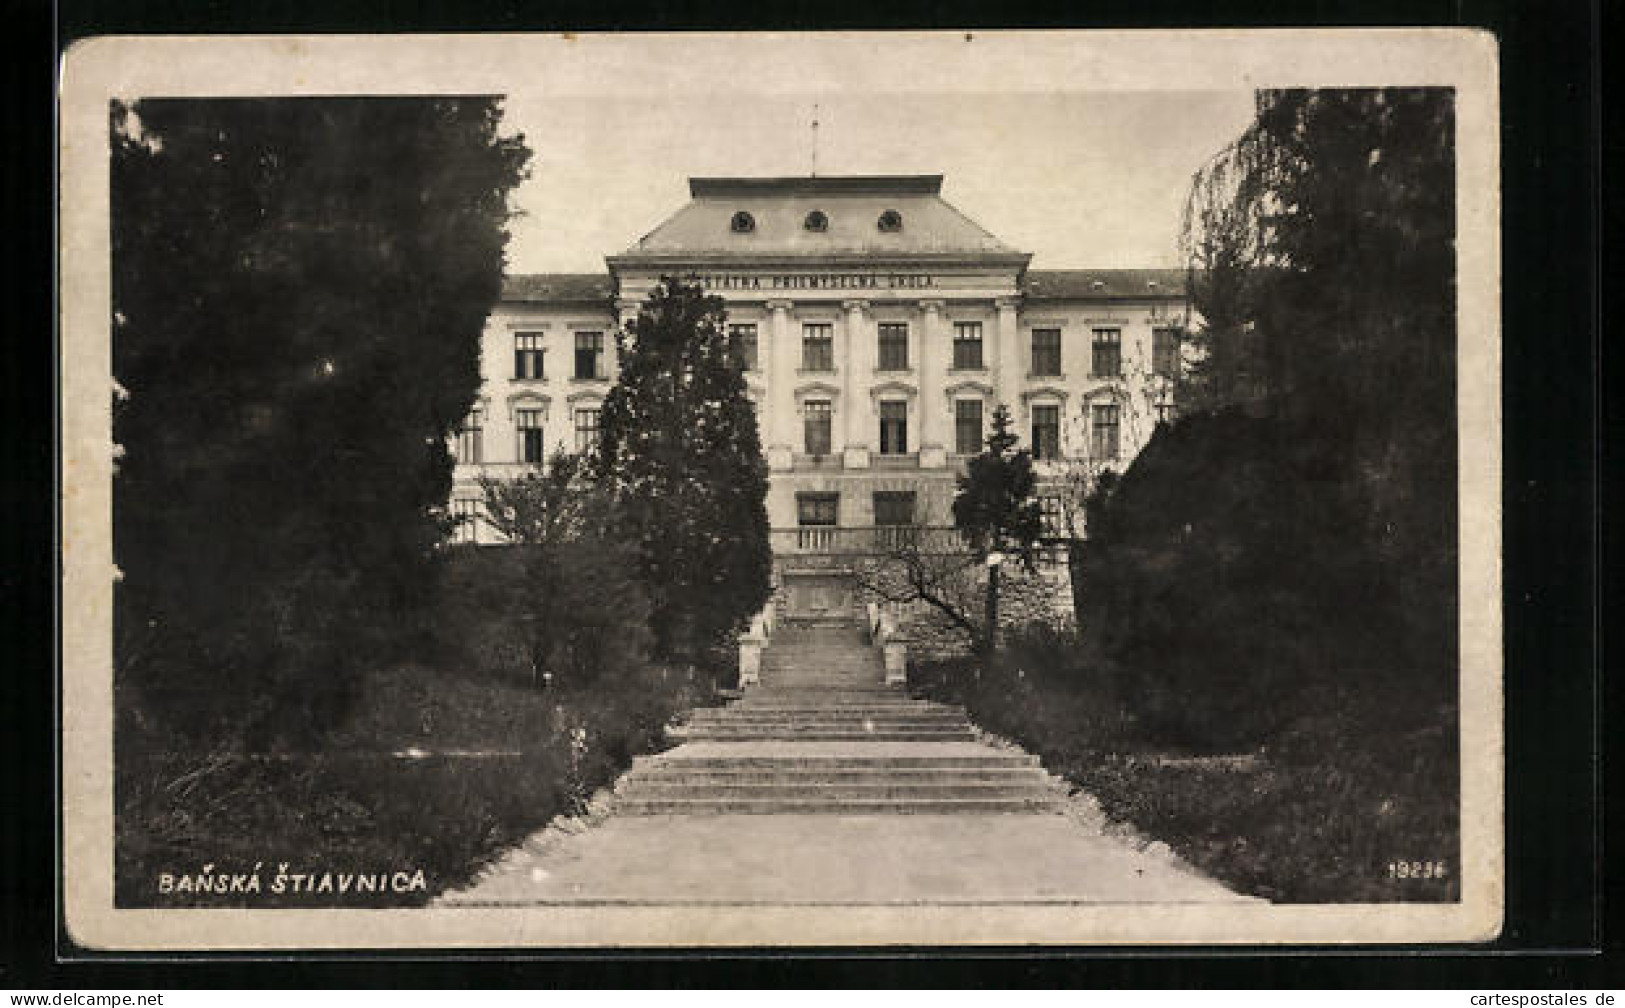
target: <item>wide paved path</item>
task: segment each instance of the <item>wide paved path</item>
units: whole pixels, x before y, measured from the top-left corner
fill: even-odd
[[[1044,813],[906,814],[725,814],[647,815],[611,812],[577,831],[543,830],[494,865],[472,887],[442,896],[440,906],[648,905],[1075,904],[1169,904],[1250,901],[1178,862],[1159,846],[1146,849],[1103,830],[1094,817],[1069,811],[1063,799],[1063,810]],[[1009,751],[980,743],[956,743],[961,751],[1003,755]],[[693,741],[670,751],[667,756],[703,754],[708,744]],[[782,756],[788,747],[782,743],[733,743]],[[923,743],[872,743],[900,753]]]
[[[782,626],[764,657],[761,680],[729,707],[698,709],[673,732],[683,743],[657,756],[639,758],[590,819],[553,824],[507,854],[466,889],[441,896],[439,906],[553,906],[811,905],[1180,904],[1244,901],[1242,897],[1183,865],[1161,845],[1137,844],[1108,832],[1094,802],[1074,797],[1029,754],[984,740],[961,708],[910,697],[900,685],[889,685],[863,625],[849,620],[817,620]]]

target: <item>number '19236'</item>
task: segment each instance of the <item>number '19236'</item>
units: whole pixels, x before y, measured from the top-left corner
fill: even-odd
[[[1448,864],[1443,861],[1423,861],[1401,860],[1389,862],[1387,866],[1387,877],[1391,880],[1426,879],[1442,879],[1448,875]]]

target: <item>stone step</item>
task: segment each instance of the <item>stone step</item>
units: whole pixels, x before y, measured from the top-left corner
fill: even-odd
[[[866,721],[924,723],[964,723],[967,719],[965,713],[948,710],[914,709],[906,708],[890,709],[857,708],[850,710],[823,708],[774,709],[770,708],[729,708],[725,709],[706,709],[694,711],[687,724],[739,723],[758,723],[788,721],[846,722],[859,723]]]
[[[912,700],[900,696],[896,701],[885,703],[866,703],[852,702],[835,705],[810,702],[777,701],[767,700],[752,703],[748,698],[725,707],[695,708],[695,715],[707,711],[746,711],[768,713],[817,713],[830,712],[842,714],[859,714],[870,713],[887,714],[942,711],[966,717],[966,710],[962,706]]]
[[[1051,797],[1037,781],[1019,787],[1003,783],[929,783],[783,784],[693,785],[660,781],[631,780],[625,783],[619,797],[632,801],[647,800],[682,799],[732,801],[746,799],[834,801],[982,799],[1046,799]]]
[[[879,658],[869,655],[859,658],[819,658],[819,660],[804,660],[800,658],[766,654],[762,656],[762,671],[810,671],[814,673],[833,671],[868,671],[872,668],[886,668],[886,663]]]
[[[757,684],[744,689],[735,700],[693,709],[698,710],[737,709],[744,706],[796,709],[824,709],[862,706],[890,710],[904,709],[935,710],[951,709],[962,713],[964,705],[914,698],[898,687],[875,684],[836,690],[788,687]]]
[[[1016,788],[1042,787],[1048,779],[1038,766],[930,767],[793,768],[677,767],[656,764],[639,769],[626,779],[641,784],[666,784],[688,786],[782,785],[789,786],[860,785],[993,785]]]
[[[896,718],[876,717],[854,718],[742,718],[694,720],[673,727],[707,731],[730,730],[790,730],[799,732],[810,730],[829,730],[853,732],[896,731],[967,731],[971,726],[965,718]]]
[[[873,666],[841,668],[806,665],[764,666],[759,670],[764,681],[807,679],[819,682],[848,680],[861,683],[880,682],[884,670],[883,665],[877,663]]]
[[[911,701],[915,699],[900,686],[887,684],[878,676],[872,681],[839,689],[787,685],[764,681],[749,687],[743,693],[744,699],[780,698],[798,702],[810,702],[820,704],[847,699],[856,698],[886,702]]]
[[[790,757],[747,756],[706,756],[702,757],[652,756],[634,758],[634,767],[638,773],[659,771],[716,773],[771,774],[786,772],[802,772],[810,774],[854,772],[961,772],[995,770],[1029,770],[1039,768],[1037,757],[1022,753],[1002,754],[970,756],[894,756],[878,757],[856,756]]]
[[[767,728],[731,727],[722,728],[678,727],[667,730],[673,737],[689,741],[814,740],[822,741],[971,741],[975,737],[970,730],[923,728],[892,728],[870,731],[837,729],[813,726]]]
[[[776,673],[806,675],[852,675],[878,672],[885,667],[880,660],[843,663],[829,662],[805,662],[792,659],[778,660],[768,660],[764,658],[761,669],[764,674]]]
[[[616,802],[617,812],[630,815],[759,814],[810,814],[827,815],[1052,813],[1059,810],[1059,804],[1049,797],[1021,797],[1017,798],[980,798],[940,799],[926,798],[817,800],[813,799],[727,799],[695,798],[628,799]]]

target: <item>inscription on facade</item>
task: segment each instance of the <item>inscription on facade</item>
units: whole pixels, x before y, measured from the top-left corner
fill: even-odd
[[[913,289],[936,287],[936,277],[927,274],[861,273],[835,273],[831,274],[777,274],[755,275],[727,274],[703,274],[695,277],[701,285],[711,290],[812,289]]]

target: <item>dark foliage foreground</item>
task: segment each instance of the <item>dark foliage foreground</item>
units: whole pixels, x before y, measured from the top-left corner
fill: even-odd
[[[156,733],[141,731],[138,717],[127,717],[120,733],[117,781],[116,903],[120,906],[364,907],[417,905],[472,878],[482,865],[558,815],[578,812],[593,792],[624,772],[634,755],[663,748],[663,725],[679,710],[704,701],[710,689],[693,671],[652,668],[603,675],[589,685],[540,690],[457,676],[421,667],[401,667],[367,676],[351,722],[317,752],[248,753],[222,744],[209,751],[174,751]],[[199,875],[219,881],[228,891],[197,891]],[[376,891],[356,890],[363,876],[380,883]],[[260,878],[256,891],[243,891],[250,873]],[[392,754],[414,750],[430,755],[403,759]],[[326,875],[332,888],[316,888]]]
[[[1107,677],[1092,673],[1074,638],[1041,632],[1025,634],[1008,648],[999,667],[983,672],[969,659],[916,668],[910,676],[935,698],[964,703],[977,724],[1038,754],[1046,768],[1098,798],[1109,818],[1166,843],[1186,861],[1243,892],[1281,902],[1370,902],[1455,900],[1459,895],[1455,726],[1452,720],[1371,723],[1334,714],[1297,721],[1243,763],[1203,757],[1163,742],[1135,715]],[[1443,878],[1406,878],[1413,864],[1446,866]]]
[[[500,136],[501,103],[491,98],[304,98],[296,99],[159,99],[114,105],[111,159],[112,371],[118,383],[112,434],[120,449],[113,504],[118,672],[165,712],[167,729],[200,742],[229,726],[249,728],[261,747],[289,734],[314,737],[343,720],[364,670],[387,662],[399,638],[397,625],[432,604],[431,557],[446,533],[442,513],[452,480],[446,438],[471,408],[479,381],[479,336],[500,290],[510,191],[520,182],[529,154],[520,139]]]

